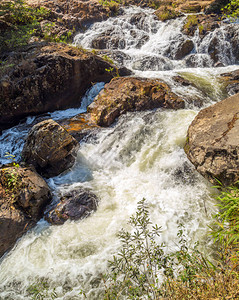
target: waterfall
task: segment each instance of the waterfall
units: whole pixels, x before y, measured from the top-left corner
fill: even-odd
[[[153,111],[127,113],[119,118],[118,122],[109,128],[103,128],[92,137],[81,142],[76,163],[73,168],[56,177],[49,179],[48,183],[56,197],[67,191],[80,187],[88,188],[100,198],[98,210],[85,220],[67,222],[61,226],[50,226],[44,219],[40,220],[35,228],[22,237],[8,255],[2,258],[0,265],[0,299],[30,299],[28,287],[38,282],[47,282],[49,291],[55,291],[59,299],[85,299],[79,293],[83,289],[89,299],[101,299],[102,287],[100,281],[102,274],[107,272],[107,262],[118,251],[119,243],[116,234],[122,227],[128,228],[127,222],[136,209],[138,201],[145,197],[148,203],[152,221],[162,227],[161,241],[167,243],[169,251],[176,248],[178,224],[183,222],[188,240],[192,244],[199,240],[201,248],[210,253],[210,240],[207,235],[212,213],[216,213],[215,202],[211,195],[213,191],[209,183],[198,174],[186,158],[183,148],[185,142],[187,129],[199,110],[198,106],[188,100],[185,109],[176,111],[158,109]],[[229,24],[224,24],[207,35],[202,40],[197,31],[190,38],[181,32],[185,17],[163,23],[156,18],[151,9],[130,7],[122,10],[120,15],[102,22],[93,24],[87,31],[76,36],[74,43],[85,48],[91,48],[101,42],[101,52],[114,58],[118,63],[132,70],[136,76],[161,79],[168,83],[174,92],[189,99],[203,99],[202,106],[207,106],[223,98],[220,82],[216,78],[222,73],[238,69],[227,38]],[[3,132],[1,143],[3,151],[12,153],[18,158],[24,141],[24,137],[31,126],[38,121],[37,117],[31,117],[24,123]],[[80,108],[51,113],[46,116],[57,120],[69,117],[85,111],[87,106],[103,87],[105,83],[100,83],[87,93]],[[214,68],[209,52],[208,46],[215,37],[219,37],[220,45],[217,50],[225,67]],[[185,57],[175,60],[179,46],[186,40],[190,40],[193,45],[191,52]],[[179,74],[195,83],[193,86],[180,86],[173,78]],[[189,58],[195,63],[189,66]]]

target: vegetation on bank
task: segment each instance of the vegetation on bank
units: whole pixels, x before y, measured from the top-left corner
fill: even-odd
[[[122,248],[118,254],[110,263],[110,273],[106,275],[105,284],[105,299],[192,299],[239,299],[239,190],[235,187],[231,187],[226,189],[217,197],[219,210],[218,214],[214,216],[214,221],[211,232],[217,247],[217,252],[214,258],[213,262],[207,259],[205,255],[198,250],[197,245],[190,249],[184,234],[183,226],[180,225],[178,233],[178,250],[171,253],[166,253],[165,250],[166,245],[157,243],[156,237],[160,234],[160,228],[156,225],[152,226],[149,217],[149,212],[145,200],[140,202],[135,216],[131,217],[130,222],[134,230],[133,233],[122,230],[119,234],[122,244]]]
[[[6,51],[10,51],[26,45],[27,45],[32,38],[42,39],[50,41],[63,42],[69,41],[72,35],[72,31],[67,31],[62,34],[58,34],[54,33],[54,17],[51,11],[43,7],[36,7],[30,6],[26,4],[25,0],[11,0],[7,1],[2,1],[0,4],[0,53]],[[43,23],[42,21],[47,21]]]
[[[56,20],[56,17],[52,11],[41,6],[36,7],[26,4],[25,0],[5,0],[0,2],[0,53],[4,51],[10,51],[18,48],[27,45],[31,39],[41,39],[58,42],[68,42],[71,40],[74,30],[64,30],[62,31],[56,28],[57,27],[55,21],[59,25],[60,20]],[[156,9],[160,8],[156,13],[160,20],[165,20],[175,18],[181,15],[179,12],[175,10],[177,3],[173,2],[168,2],[167,6],[163,5],[161,1],[155,0],[151,0],[149,1],[145,1],[145,5]],[[120,7],[120,6],[130,4],[142,5],[142,1],[132,0],[98,0],[104,6],[108,6],[110,10],[116,13]],[[234,18],[239,17],[239,0],[231,0],[223,10],[224,15]],[[189,22],[187,26],[191,25]]]
[[[237,19],[239,16],[239,0],[231,0],[222,10],[224,15],[225,15],[230,18],[235,19]]]

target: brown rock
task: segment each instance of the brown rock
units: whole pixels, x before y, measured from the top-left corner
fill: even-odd
[[[74,137],[78,142],[81,140],[90,133],[97,130],[100,127],[91,121],[89,114],[80,114],[78,115],[77,115],[72,118],[64,120],[61,123],[62,126],[66,129],[68,133]]]
[[[27,51],[21,55],[25,58],[8,70],[8,75],[0,79],[0,109],[1,113],[0,118],[0,128],[9,127],[25,116],[42,113],[75,106],[80,106],[81,98],[92,84],[99,81],[109,81],[117,71],[115,66],[97,56],[79,49],[62,44],[56,44],[52,43],[49,45],[42,45],[27,49]],[[120,75],[125,74],[125,70],[119,70]],[[107,72],[110,68],[113,72]]]
[[[124,49],[125,47],[125,40],[120,37],[119,35],[114,33],[113,30],[108,30],[108,31],[98,36],[94,39],[92,41],[92,48],[99,49]]]
[[[181,5],[180,6],[180,10],[186,13],[197,13],[201,11],[204,7],[202,5],[203,2],[201,0],[200,2],[194,1],[189,1],[191,2]]]
[[[225,88],[227,93],[231,96],[235,94],[239,93],[239,68],[238,70],[227,73],[224,73],[220,75],[220,80],[223,84]]]
[[[174,59],[179,60],[183,58],[187,55],[191,53],[191,52],[194,48],[194,44],[193,41],[188,39],[189,40],[186,40],[182,41],[182,42],[177,49],[175,55],[174,54]]]
[[[188,15],[185,21],[185,23],[183,29],[183,33],[186,33],[184,34],[192,36],[194,35],[196,30],[198,29],[201,37],[205,36],[207,33],[212,31],[217,28],[219,28],[219,25],[220,21],[218,16],[214,15],[206,15],[208,16],[203,15],[199,14],[201,15]]]
[[[194,165],[199,173],[209,180],[212,184],[217,184],[216,178],[224,185],[227,186],[235,183],[239,178],[239,115],[239,93],[218,103],[200,111],[188,129],[187,141],[185,147],[185,151],[189,159]]]
[[[76,0],[67,1],[63,0],[27,0],[28,5],[33,5],[37,7],[42,6],[50,10],[52,15],[53,15],[56,22],[64,25],[66,28],[71,29],[75,28],[77,30],[81,29],[86,26],[94,22],[105,20],[110,16],[114,14],[114,11],[108,6],[104,6],[96,0],[86,0],[82,1]]]
[[[17,239],[21,237],[27,230],[33,227],[42,215],[43,209],[49,202],[51,198],[51,194],[49,188],[46,183],[34,170],[23,167],[8,167],[0,168],[0,257],[9,249],[13,246]]]
[[[49,119],[41,122],[33,126],[29,133],[25,144],[22,152],[22,156],[26,163],[31,164],[35,167],[38,172],[46,177],[50,177],[58,175],[73,165],[75,161],[76,153],[78,149],[78,143],[66,130],[53,120]]]
[[[185,102],[172,92],[167,84],[159,80],[153,79],[147,79],[127,77],[123,78],[115,78],[108,84],[105,87],[100,93],[93,103],[88,108],[88,110],[91,114],[91,119],[97,124],[101,126],[109,126],[114,122],[116,118],[128,111],[140,111],[162,107],[175,109],[184,108]]]
[[[56,207],[51,210],[45,218],[50,223],[55,225],[59,225],[63,224],[66,220],[78,220],[86,217],[90,215],[92,211],[96,211],[98,203],[98,198],[92,193],[88,190],[84,189],[80,189],[69,192],[61,197],[61,202],[56,205]]]

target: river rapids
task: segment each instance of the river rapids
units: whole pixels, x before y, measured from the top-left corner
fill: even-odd
[[[35,228],[23,236],[11,251],[0,260],[0,299],[9,300],[31,299],[28,287],[40,282],[48,282],[49,292],[55,291],[58,299],[85,299],[80,293],[83,289],[88,299],[101,299],[102,288],[100,281],[102,274],[107,273],[107,261],[118,252],[120,243],[116,235],[121,228],[128,228],[129,217],[136,211],[137,202],[145,198],[148,204],[152,221],[162,227],[161,240],[166,243],[169,251],[177,248],[177,239],[178,225],[183,222],[188,240],[191,244],[199,240],[201,249],[209,254],[211,241],[207,234],[212,214],[216,212],[215,201],[211,195],[215,192],[207,181],[198,174],[186,157],[183,148],[188,127],[200,109],[221,100],[226,97],[218,80],[220,74],[237,69],[230,45],[225,37],[229,24],[225,24],[211,32],[202,40],[197,32],[190,38],[194,44],[194,51],[183,60],[175,60],[175,54],[182,40],[186,38],[182,32],[182,28],[185,17],[164,22],[158,21],[154,15],[153,10],[131,7],[122,10],[119,16],[94,24],[83,33],[78,34],[75,38],[74,44],[90,49],[94,40],[101,35],[107,33],[114,38],[107,42],[105,54],[115,59],[118,63],[132,70],[136,76],[161,79],[168,83],[174,92],[188,99],[185,109],[175,111],[159,109],[145,112],[129,113],[123,116],[112,127],[102,129],[93,136],[82,140],[76,163],[72,169],[56,177],[49,179],[48,183],[56,197],[67,191],[80,187],[87,187],[100,198],[98,210],[86,219],[75,222],[71,221],[59,226],[50,226],[44,219],[40,220]],[[43,117],[28,117],[26,121],[10,129],[3,131],[1,138],[1,163],[8,162],[4,155],[8,151],[19,159],[24,140],[30,127]],[[80,108],[50,113],[46,116],[57,121],[85,111],[87,106],[105,85],[99,82],[87,92]],[[208,44],[215,35],[220,37],[219,57],[224,66],[215,68],[208,52]],[[194,82],[194,86],[182,87],[173,80],[175,75],[180,75]],[[195,66],[190,69],[188,61],[189,57]],[[200,101],[200,108],[196,100]],[[137,22],[133,21],[137,16]]]

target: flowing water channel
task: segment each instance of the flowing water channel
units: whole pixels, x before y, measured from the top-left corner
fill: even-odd
[[[90,49],[94,40],[105,32],[113,38],[106,43],[107,53],[121,64],[134,71],[136,76],[162,79],[170,85],[173,91],[187,99],[186,108],[178,111],[163,110],[129,113],[119,118],[118,122],[110,128],[104,128],[93,136],[82,141],[75,166],[70,170],[56,177],[49,179],[48,183],[57,198],[63,192],[82,187],[90,188],[100,199],[98,210],[86,219],[75,222],[68,222],[60,226],[50,226],[45,220],[40,220],[35,228],[22,237],[12,251],[0,261],[0,299],[31,299],[26,288],[33,284],[46,281],[49,285],[49,291],[54,289],[59,299],[84,299],[80,294],[82,288],[89,299],[101,299],[99,283],[102,273],[107,273],[107,261],[116,253],[120,243],[115,234],[123,227],[128,228],[127,222],[136,209],[138,201],[145,197],[148,202],[152,221],[162,227],[161,240],[167,244],[169,251],[176,248],[178,225],[183,222],[188,240],[192,243],[199,241],[202,249],[206,252],[210,252],[210,239],[206,236],[212,215],[216,210],[211,195],[213,191],[210,185],[194,169],[187,159],[183,149],[186,137],[187,129],[199,110],[198,103],[204,107],[222,99],[226,96],[218,79],[219,74],[238,69],[226,37],[227,27],[232,25],[226,24],[207,35],[205,40],[201,40],[197,32],[190,38],[195,46],[190,56],[195,68],[188,67],[189,56],[181,60],[175,60],[174,56],[184,36],[181,30],[185,17],[163,23],[156,19],[151,9],[133,8],[123,9],[121,15],[93,25],[86,32],[75,36],[75,43]],[[13,128],[4,131],[1,137],[2,164],[7,162],[4,153],[9,152],[19,158],[24,139],[30,127],[42,118],[30,117],[25,122]],[[81,108],[55,112],[43,117],[59,120],[85,111],[86,107],[103,87],[105,83],[98,83],[86,94]],[[224,67],[213,68],[213,63],[208,53],[207,45],[215,35],[221,36],[220,57]],[[194,87],[182,87],[172,79],[177,75],[181,75],[194,82]]]

